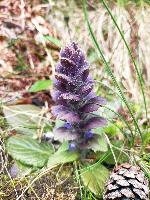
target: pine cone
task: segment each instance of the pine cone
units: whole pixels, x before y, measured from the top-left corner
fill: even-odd
[[[130,164],[126,163],[124,163],[114,169],[110,177],[110,179],[106,185],[106,190],[103,197],[104,200],[134,200],[148,200],[149,188],[148,184],[149,186],[148,180],[144,177],[144,173],[142,172],[138,166],[131,166]]]

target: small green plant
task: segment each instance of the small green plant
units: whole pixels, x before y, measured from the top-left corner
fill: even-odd
[[[113,110],[112,106],[109,102],[106,106],[106,101],[104,98],[97,96],[93,91],[94,82],[89,73],[89,67],[87,62],[83,53],[76,43],[73,42],[60,51],[60,62],[56,65],[56,69],[54,83],[54,88],[52,92],[52,97],[55,102],[55,106],[52,107],[52,112],[56,119],[54,129],[51,121],[48,122],[44,115],[45,111],[35,106],[27,105],[3,106],[3,110],[8,123],[14,129],[20,134],[8,138],[6,145],[7,151],[16,161],[16,166],[18,166],[22,172],[19,171],[19,176],[26,175],[34,171],[36,171],[46,166],[47,167],[46,172],[60,165],[63,165],[67,163],[74,163],[75,172],[75,176],[80,188],[80,193],[81,199],[87,198],[96,199],[96,196],[101,197],[104,190],[105,183],[109,176],[109,170],[104,165],[113,166],[130,160],[129,153],[134,159],[134,155],[131,150],[134,146],[136,138],[133,130],[128,121],[120,114]],[[111,72],[107,63],[105,63],[120,93],[121,98],[129,110],[135,126],[140,133],[141,133],[135,117],[130,107],[115,78]],[[48,89],[52,84],[52,82],[47,80],[43,80],[35,83],[29,90],[31,92],[35,92]],[[142,136],[144,147],[145,147],[150,138],[146,135]],[[47,143],[43,134],[44,130],[50,135]],[[124,137],[124,141],[119,139],[117,142],[115,138],[120,137],[120,132]],[[59,147],[54,146],[56,141],[59,142]],[[45,172],[41,172],[38,177],[40,177]],[[143,159],[147,160],[147,158],[143,154]],[[128,151],[124,150],[127,145]],[[144,169],[148,170],[143,163]],[[104,117],[99,116],[100,112]],[[115,120],[115,116],[117,116],[117,121]],[[137,161],[140,157],[136,157]],[[82,184],[85,186],[83,190]],[[91,192],[84,192],[90,190]],[[114,102],[114,107],[116,106]]]
[[[103,131],[98,131],[97,128],[106,126],[107,122],[105,118],[99,116],[96,112],[99,108],[106,104],[106,100],[104,98],[97,96],[93,91],[94,82],[89,74],[89,67],[87,62],[83,53],[76,43],[74,42],[64,48],[60,53],[61,57],[60,62],[56,66],[56,70],[54,84],[54,91],[51,93],[56,104],[52,109],[52,113],[57,117],[56,122],[61,119],[60,123],[56,123],[56,127],[53,132],[51,144],[42,140],[41,144],[37,139],[41,139],[38,134],[41,130],[44,130],[47,123],[45,120],[43,113],[41,109],[30,105],[4,106],[3,109],[5,116],[8,122],[18,133],[22,133],[23,135],[18,134],[9,138],[6,143],[7,151],[19,164],[19,168],[22,164],[22,169],[27,169],[23,166],[27,166],[29,167],[28,173],[46,166],[50,169],[62,164],[76,162],[76,169],[79,173],[78,179],[81,179],[85,186],[91,190],[96,195],[102,194],[105,182],[109,175],[109,171],[106,167],[102,165],[102,160],[97,161],[96,152],[106,152],[108,148],[107,142],[105,137]],[[38,81],[28,90],[31,92],[36,92],[49,87],[52,81]],[[60,147],[56,148],[53,141],[60,141]],[[92,164],[87,160],[92,160]]]

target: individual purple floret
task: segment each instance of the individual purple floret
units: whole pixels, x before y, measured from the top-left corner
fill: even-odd
[[[69,129],[71,129],[73,127],[71,123],[66,122],[63,127]]]
[[[97,111],[99,107],[106,104],[106,100],[101,97],[96,96],[93,90],[94,81],[89,74],[89,66],[85,58],[85,56],[81,49],[77,45],[77,44],[73,42],[60,51],[60,62],[56,66],[55,78],[54,83],[54,90],[52,94],[54,100],[56,105],[52,109],[52,113],[59,119],[65,121],[64,125],[56,129],[54,134],[56,139],[61,141],[69,141],[69,150],[81,149],[86,148],[86,144],[89,150],[89,145],[93,146],[92,141],[94,142],[97,136],[92,129],[99,127],[102,127],[106,125],[106,120],[99,116],[92,114],[92,112]]]
[[[69,150],[72,151],[73,151],[77,150],[77,146],[75,142],[71,142],[69,145]]]
[[[84,135],[85,139],[88,140],[93,138],[93,134],[92,130],[87,130]]]

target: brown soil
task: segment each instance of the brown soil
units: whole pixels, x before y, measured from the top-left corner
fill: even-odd
[[[80,200],[77,196],[78,191],[78,187],[74,180],[74,179],[71,173],[70,166],[68,169],[68,167],[59,172],[62,174],[56,177],[57,171],[58,169],[54,171],[43,176],[39,179],[24,193],[20,199],[21,200]],[[15,200],[17,199],[17,195],[21,195],[28,185],[29,181],[28,178],[18,179],[13,179],[13,183],[6,175],[1,175],[0,182],[0,200]],[[36,177],[32,177],[33,179]],[[14,188],[15,185],[15,190]]]

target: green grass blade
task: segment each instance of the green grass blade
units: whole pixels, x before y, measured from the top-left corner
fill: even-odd
[[[137,129],[140,135],[142,142],[143,144],[143,140],[142,133],[135,118],[133,113],[123,93],[115,77],[112,72],[110,67],[103,54],[98,43],[94,34],[88,18],[88,15],[86,7],[86,0],[83,0],[83,6],[84,10],[83,8],[86,23],[87,23],[88,28],[93,41],[102,59],[105,65],[106,70],[109,75],[111,78],[119,93],[123,102],[124,102],[127,107],[132,118],[135,126]]]
[[[146,100],[144,92],[143,79],[139,69],[138,68],[138,67],[135,61],[131,51],[127,43],[123,34],[116,21],[110,10],[104,0],[100,0],[98,1],[102,2],[107,11],[111,17],[113,22],[114,22],[115,25],[119,32],[121,37],[124,42],[125,45],[127,49],[131,59],[135,68],[137,75],[139,81],[142,94],[144,103],[145,111],[146,115],[146,119],[148,120],[148,116],[147,109]]]

